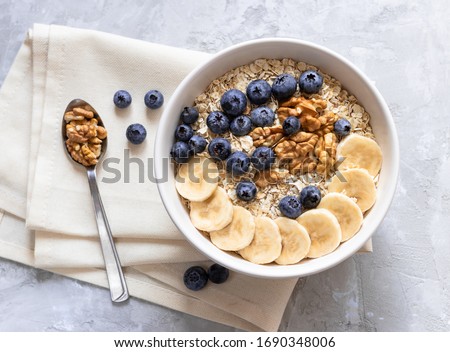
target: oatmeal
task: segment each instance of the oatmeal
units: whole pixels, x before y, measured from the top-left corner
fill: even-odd
[[[282,265],[299,263],[303,258],[317,258],[335,250],[341,242],[348,240],[358,232],[366,212],[376,201],[376,180],[381,167],[382,155],[370,125],[370,117],[354,96],[348,93],[337,80],[313,66],[290,59],[259,59],[236,68],[216,79],[195,100],[193,106],[183,110],[182,117],[189,112],[195,115],[190,124],[179,125],[194,135],[188,140],[179,139],[172,148],[171,155],[177,163],[183,165],[178,173],[177,188],[190,212],[191,219],[195,227],[211,237],[211,241],[221,249],[236,252],[245,259],[257,264],[277,263]],[[214,182],[205,183],[204,167],[199,166],[214,162]],[[193,164],[194,176],[200,181],[194,182],[188,178],[186,170]]]
[[[375,139],[370,124],[370,115],[357,103],[357,99],[342,88],[340,82],[319,70],[323,77],[323,86],[319,93],[303,97],[298,90],[292,98],[280,104],[273,96],[265,105],[277,112],[273,126],[254,129],[249,135],[238,137],[228,132],[221,135],[230,140],[233,151],[240,150],[250,154],[260,145],[275,146],[276,153],[294,160],[289,164],[282,164],[280,158],[272,169],[271,174],[283,175],[284,182],[280,182],[280,176],[274,183],[269,179],[263,182],[268,184],[259,188],[255,202],[247,205],[236,197],[235,190],[236,180],[228,176],[222,167],[220,185],[228,192],[233,204],[244,206],[255,216],[268,216],[273,219],[280,216],[278,202],[287,194],[297,193],[304,187],[312,183],[318,186],[323,193],[327,193],[327,180],[334,174],[332,168],[334,151],[324,147],[324,137],[318,144],[320,135],[332,129],[332,124],[342,116],[350,121],[353,133]],[[196,98],[194,105],[198,110],[199,118],[193,126],[194,131],[205,138],[209,143],[216,135],[209,130],[206,123],[209,112],[221,110],[220,98],[229,89],[236,88],[244,92],[251,81],[261,79],[271,84],[278,75],[285,73],[298,77],[299,73],[308,70],[317,70],[316,67],[289,59],[258,59],[251,63],[234,69],[213,81],[201,95]],[[299,116],[303,119],[302,128],[306,128],[306,132],[299,136],[283,139],[281,124],[287,116]],[[311,123],[318,111],[327,111],[315,125]],[[251,169],[247,178],[258,179],[258,174]],[[249,104],[245,113],[249,114],[253,105]],[[329,158],[322,155],[330,150]]]

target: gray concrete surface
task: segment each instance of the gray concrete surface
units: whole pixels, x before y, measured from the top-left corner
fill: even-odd
[[[375,82],[391,108],[398,129],[401,149],[401,170],[399,184],[393,204],[383,223],[374,236],[374,253],[355,256],[333,269],[300,281],[287,308],[280,330],[290,331],[450,331],[450,117],[448,112],[450,73],[450,7],[446,0],[426,1],[397,0],[301,1],[276,0],[256,1],[126,1],[8,1],[0,0],[0,80],[4,79],[26,31],[34,22],[62,24],[105,31],[164,44],[211,52],[248,39],[270,36],[287,36],[308,40],[327,46],[353,61]],[[0,331],[208,331],[213,330],[232,331],[232,329],[135,299],[121,307],[112,307],[106,290],[0,259]]]

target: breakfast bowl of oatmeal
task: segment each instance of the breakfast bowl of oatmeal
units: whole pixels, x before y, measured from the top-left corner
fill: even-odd
[[[251,41],[234,46],[217,54],[189,74],[175,91],[161,118],[155,142],[155,173],[161,197],[172,220],[192,245],[211,259],[235,271],[258,277],[279,278],[307,276],[333,267],[358,251],[371,237],[387,212],[394,193],[398,174],[399,155],[396,131],[389,109],[372,82],[350,62],[327,49],[304,41],[277,38]]]

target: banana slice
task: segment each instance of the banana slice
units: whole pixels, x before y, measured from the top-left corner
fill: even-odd
[[[306,212],[300,216],[297,220],[307,231],[310,237],[311,241],[310,249],[307,255],[308,258],[317,258],[330,253],[338,247],[342,238],[342,233],[337,219],[332,213],[325,209],[314,209]]]
[[[332,178],[328,188],[329,193],[334,192],[342,193],[351,198],[356,198],[356,203],[360,208],[362,212],[364,212],[371,208],[375,202],[376,198],[376,188],[373,179],[365,169],[348,169],[350,170],[342,171]]]
[[[280,231],[282,242],[282,250],[280,256],[274,261],[277,263],[282,265],[299,263],[298,262],[305,258],[309,251],[311,243],[308,233],[304,227],[294,220],[283,217],[280,217],[274,220]]]
[[[175,185],[178,192],[181,196],[191,201],[199,202],[208,199],[218,187],[218,169],[215,162],[205,157],[194,157],[187,163],[180,166],[176,179]]]
[[[342,242],[346,241],[354,236],[359,230],[363,221],[363,214],[361,210],[353,200],[344,194],[338,193],[330,193],[323,197],[318,207],[329,210],[338,220],[342,233]]]
[[[223,188],[217,187],[214,193],[207,200],[200,202],[190,202],[190,217],[193,224],[197,229],[205,231],[214,231],[222,229],[232,222],[233,214],[233,205],[226,192]]]
[[[242,249],[238,252],[243,258],[253,263],[262,264],[270,263],[279,257],[281,252],[282,247],[281,242],[282,242],[280,232],[275,222],[271,219],[267,217],[255,217],[255,223],[256,227],[254,237],[250,245]]]
[[[375,176],[379,173],[382,162],[382,152],[380,146],[373,140],[369,138],[355,134],[351,134],[338,144],[336,152],[337,154],[337,160],[343,160],[339,166],[339,170],[343,170],[357,168],[362,168],[367,170],[371,176]]]
[[[253,215],[246,209],[240,206],[233,206],[233,215],[232,222],[224,228],[220,230],[210,232],[210,238],[213,244],[222,250],[231,251],[236,251],[248,246],[252,242],[255,232],[255,223]]]

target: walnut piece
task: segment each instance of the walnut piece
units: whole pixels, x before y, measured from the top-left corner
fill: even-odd
[[[100,139],[105,139],[107,135],[106,129],[104,127],[100,126],[98,126],[97,129],[97,137]]]
[[[281,142],[276,146],[274,150],[279,160],[283,161],[295,159],[304,157],[312,151],[313,151],[316,144],[319,138],[316,134],[300,131],[290,136],[285,140]]]
[[[280,142],[274,149],[276,154],[280,161],[289,163],[289,169],[292,174],[299,173],[307,173],[316,171],[320,174],[325,176],[329,175],[335,163],[336,145],[336,138],[333,133],[334,125],[338,117],[332,111],[326,110],[327,102],[320,99],[307,99],[303,97],[294,97],[281,104],[277,111],[279,120],[282,122],[289,116],[294,116],[299,118],[301,123],[302,131],[286,138]]]
[[[319,99],[307,99],[303,97],[293,97],[280,105],[277,111],[278,117],[281,123],[288,117],[291,116],[299,117],[302,127],[302,129],[308,132],[314,132],[320,129],[325,125],[328,125],[333,118],[335,123],[336,119],[335,115],[330,111],[324,112],[327,105],[326,101]]]
[[[84,117],[82,116],[78,116],[73,113],[73,111],[69,111],[65,113],[64,118],[67,124],[68,123],[72,121],[79,121],[84,119]]]
[[[76,107],[72,109],[72,110],[65,113],[64,118],[67,123],[68,123],[74,120],[79,121],[84,120],[82,119],[87,118],[89,119],[94,118],[94,113],[89,105],[84,105],[86,106]]]
[[[336,155],[337,139],[334,133],[328,133],[323,136],[319,138],[314,151],[315,156],[318,158],[318,163],[316,169],[317,173],[324,175],[328,175],[334,167],[336,160]]]
[[[333,113],[333,112],[329,111],[325,111],[322,115],[318,117],[318,119],[321,123],[321,127],[316,131],[314,132],[321,136],[325,135],[334,131],[334,123],[338,120],[338,116]]]
[[[97,158],[101,155],[102,142],[108,136],[105,128],[98,125],[98,120],[94,118],[95,114],[87,105],[82,107],[76,107],[71,111],[66,112],[64,118],[67,123],[66,126],[66,133],[67,139],[65,143],[69,153],[74,160],[85,166],[90,166],[99,163]]]
[[[271,169],[259,172],[256,174],[254,180],[256,185],[261,189],[265,188],[266,187],[271,184],[275,184],[279,183],[283,180],[289,175],[289,171],[287,170],[281,170],[277,168],[278,169]]]
[[[283,138],[283,129],[281,125],[270,127],[258,127],[253,130],[250,134],[253,140],[253,145],[256,147],[264,146],[269,147],[273,146]]]
[[[313,98],[311,99],[307,99],[303,97],[293,97],[286,101],[281,104],[277,111],[278,117],[282,123],[288,116],[294,116],[301,117],[301,115],[305,115],[316,116],[327,107],[327,102],[321,99],[317,99]]]
[[[308,156],[305,157],[302,157],[294,159],[292,161],[289,165],[289,169],[292,175],[293,174],[299,173],[302,174],[314,172],[317,166],[317,161],[314,157]]]

